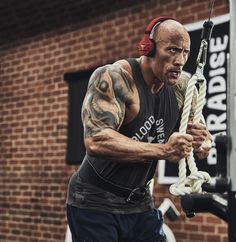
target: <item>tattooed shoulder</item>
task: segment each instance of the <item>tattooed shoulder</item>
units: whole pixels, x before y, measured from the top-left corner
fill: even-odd
[[[176,98],[178,103],[179,109],[182,109],[184,104],[186,90],[187,90],[188,83],[190,79],[190,77],[189,75],[185,73],[181,73],[181,75],[178,81],[175,86],[175,90]],[[197,88],[195,88],[193,94],[192,106],[190,112],[190,116],[191,118],[194,114],[196,107],[197,101],[197,97],[198,93]]]
[[[89,89],[91,85],[93,86],[95,85],[98,91],[104,93],[110,90],[110,91],[113,90],[117,98],[121,98],[122,100],[126,100],[130,94],[130,91],[132,91],[132,86],[130,80],[130,79],[127,74],[120,66],[114,64],[112,65],[106,65],[95,70],[90,79],[88,88],[89,86]]]
[[[130,81],[120,67],[116,65],[106,65],[106,66],[98,68],[92,75],[89,82],[87,92],[84,101],[82,109],[82,118],[84,126],[84,130],[85,136],[91,136],[99,132],[105,128],[118,129],[123,121],[125,113],[125,103],[132,89],[131,86]]]
[[[176,90],[182,94],[183,96],[185,93],[187,88],[188,82],[190,78],[190,76],[186,75],[188,74],[182,73],[181,74],[175,86]]]

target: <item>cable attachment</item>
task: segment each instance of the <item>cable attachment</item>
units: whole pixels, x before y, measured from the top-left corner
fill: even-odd
[[[198,56],[196,61],[197,69],[195,74],[198,76],[199,82],[201,81],[204,69],[207,59],[207,54],[209,42],[210,41],[213,27],[213,23],[210,19],[212,14],[214,4],[214,0],[212,0],[211,3],[208,20],[204,22],[202,31],[201,36],[201,42],[199,51]]]
[[[211,7],[210,5],[208,20],[204,22],[201,36],[201,40],[203,40],[203,39],[207,41],[208,42],[210,41],[211,37],[212,30],[213,26],[213,22],[210,20],[211,18],[212,13],[215,0],[212,0],[211,3]]]
[[[210,19],[214,3],[214,0],[211,3],[208,21],[204,21],[203,28],[201,39],[201,43],[196,63],[197,66],[195,74],[191,77],[188,83],[186,90],[183,108],[180,125],[179,132],[182,133],[186,133],[186,131],[189,119],[190,111],[192,107],[193,93],[196,86],[194,85],[198,84],[198,91],[196,107],[193,117],[193,123],[197,123],[200,122],[202,115],[202,110],[205,102],[206,90],[206,80],[203,73],[205,64],[207,60],[207,56],[208,44],[210,40],[212,31],[213,23]],[[182,196],[186,194],[195,193],[202,193],[202,183],[211,183],[211,177],[207,172],[199,171],[196,165],[194,157],[193,150],[192,151],[185,161],[183,157],[179,162],[179,179],[177,183],[170,186],[170,193],[176,196]],[[187,171],[186,167],[187,163],[190,171],[190,176],[186,175]]]
[[[208,43],[204,38],[201,42],[201,43],[197,59],[196,61],[197,69],[195,74],[199,75],[200,78],[202,74],[203,76],[204,67],[206,63],[207,59],[207,55]]]

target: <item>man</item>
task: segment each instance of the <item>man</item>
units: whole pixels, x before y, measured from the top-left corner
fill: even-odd
[[[205,126],[201,123],[188,125],[187,134],[173,133],[179,121],[187,82],[185,77],[181,75],[182,69],[188,58],[190,50],[190,40],[189,35],[183,26],[178,22],[168,17],[157,19],[148,34],[148,39],[153,39],[155,43],[151,53],[145,54],[136,59],[120,60],[113,64],[98,68],[91,76],[82,109],[82,118],[84,126],[84,141],[87,153],[79,170],[72,177],[70,181],[67,203],[67,213],[69,225],[72,233],[73,242],[96,242],[126,242],[152,242],[165,241],[165,236],[162,229],[163,219],[161,212],[155,208],[148,188],[148,184],[155,172],[157,161],[162,159],[177,163],[180,159],[189,155],[192,149],[198,158],[205,158],[210,150],[201,146],[203,142],[209,139],[210,135]],[[144,48],[141,42],[140,49]]]

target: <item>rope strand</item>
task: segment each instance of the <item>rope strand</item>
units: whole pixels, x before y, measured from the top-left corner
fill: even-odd
[[[184,158],[179,161],[179,178],[177,183],[171,185],[169,190],[172,195],[178,196],[192,193],[193,192],[198,193],[202,193],[202,183],[211,181],[210,175],[206,172],[198,171],[195,161],[193,152],[193,150],[187,158],[188,165],[190,172],[190,174],[187,178],[186,174],[187,170],[186,169],[186,162]],[[193,119],[193,123],[199,122],[202,116],[202,110],[204,105],[206,92],[206,81],[204,77],[199,78],[198,74],[194,74],[190,80],[187,87],[183,109],[179,131],[181,133],[185,135],[188,123],[191,107],[192,107],[193,93],[196,83],[198,82],[200,86],[198,96],[196,108]]]

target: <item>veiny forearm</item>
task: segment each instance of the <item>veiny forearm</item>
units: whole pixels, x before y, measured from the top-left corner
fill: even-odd
[[[143,142],[139,142],[132,139],[121,134],[114,130],[110,129],[104,129],[95,135],[85,138],[85,144],[87,152],[91,155],[100,157],[104,157],[119,161],[142,162],[149,160],[156,159],[163,159],[165,155],[165,144],[155,144]]]

